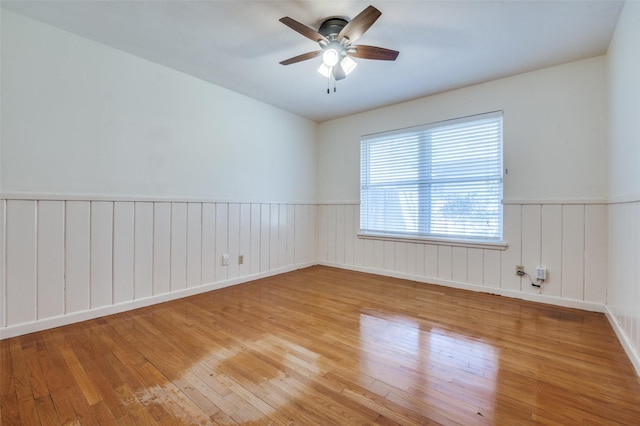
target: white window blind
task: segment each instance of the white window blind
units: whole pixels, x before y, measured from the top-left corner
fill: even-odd
[[[366,235],[435,238],[492,241],[502,241],[502,112],[494,112],[411,128],[365,136],[361,140],[361,178],[360,233]]]

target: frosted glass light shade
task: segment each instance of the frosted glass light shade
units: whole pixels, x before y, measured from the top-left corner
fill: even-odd
[[[357,67],[357,63],[349,57],[345,56],[343,60],[341,62],[341,66],[346,75],[348,75]]]
[[[330,78],[332,71],[332,67],[328,66],[323,62],[318,69],[318,72],[322,75],[327,78]]]
[[[324,64],[329,67],[333,67],[334,66],[338,63],[339,59],[339,52],[335,49],[331,48],[324,51],[323,56],[323,64]]]

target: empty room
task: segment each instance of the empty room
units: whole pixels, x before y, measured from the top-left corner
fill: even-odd
[[[0,425],[525,425],[640,425],[640,0],[398,1],[34,1],[0,0]]]

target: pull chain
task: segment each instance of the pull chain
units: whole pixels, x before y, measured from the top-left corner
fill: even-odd
[[[330,88],[331,84],[331,81],[333,81],[333,91],[335,94],[336,90],[336,82],[335,78],[332,77],[334,76],[330,76],[327,80],[327,94],[330,94],[331,92]]]

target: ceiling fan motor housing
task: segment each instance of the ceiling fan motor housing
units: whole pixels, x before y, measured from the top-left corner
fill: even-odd
[[[336,40],[338,35],[343,28],[350,22],[346,19],[341,17],[333,17],[325,20],[320,26],[318,32],[322,35],[331,40]]]

